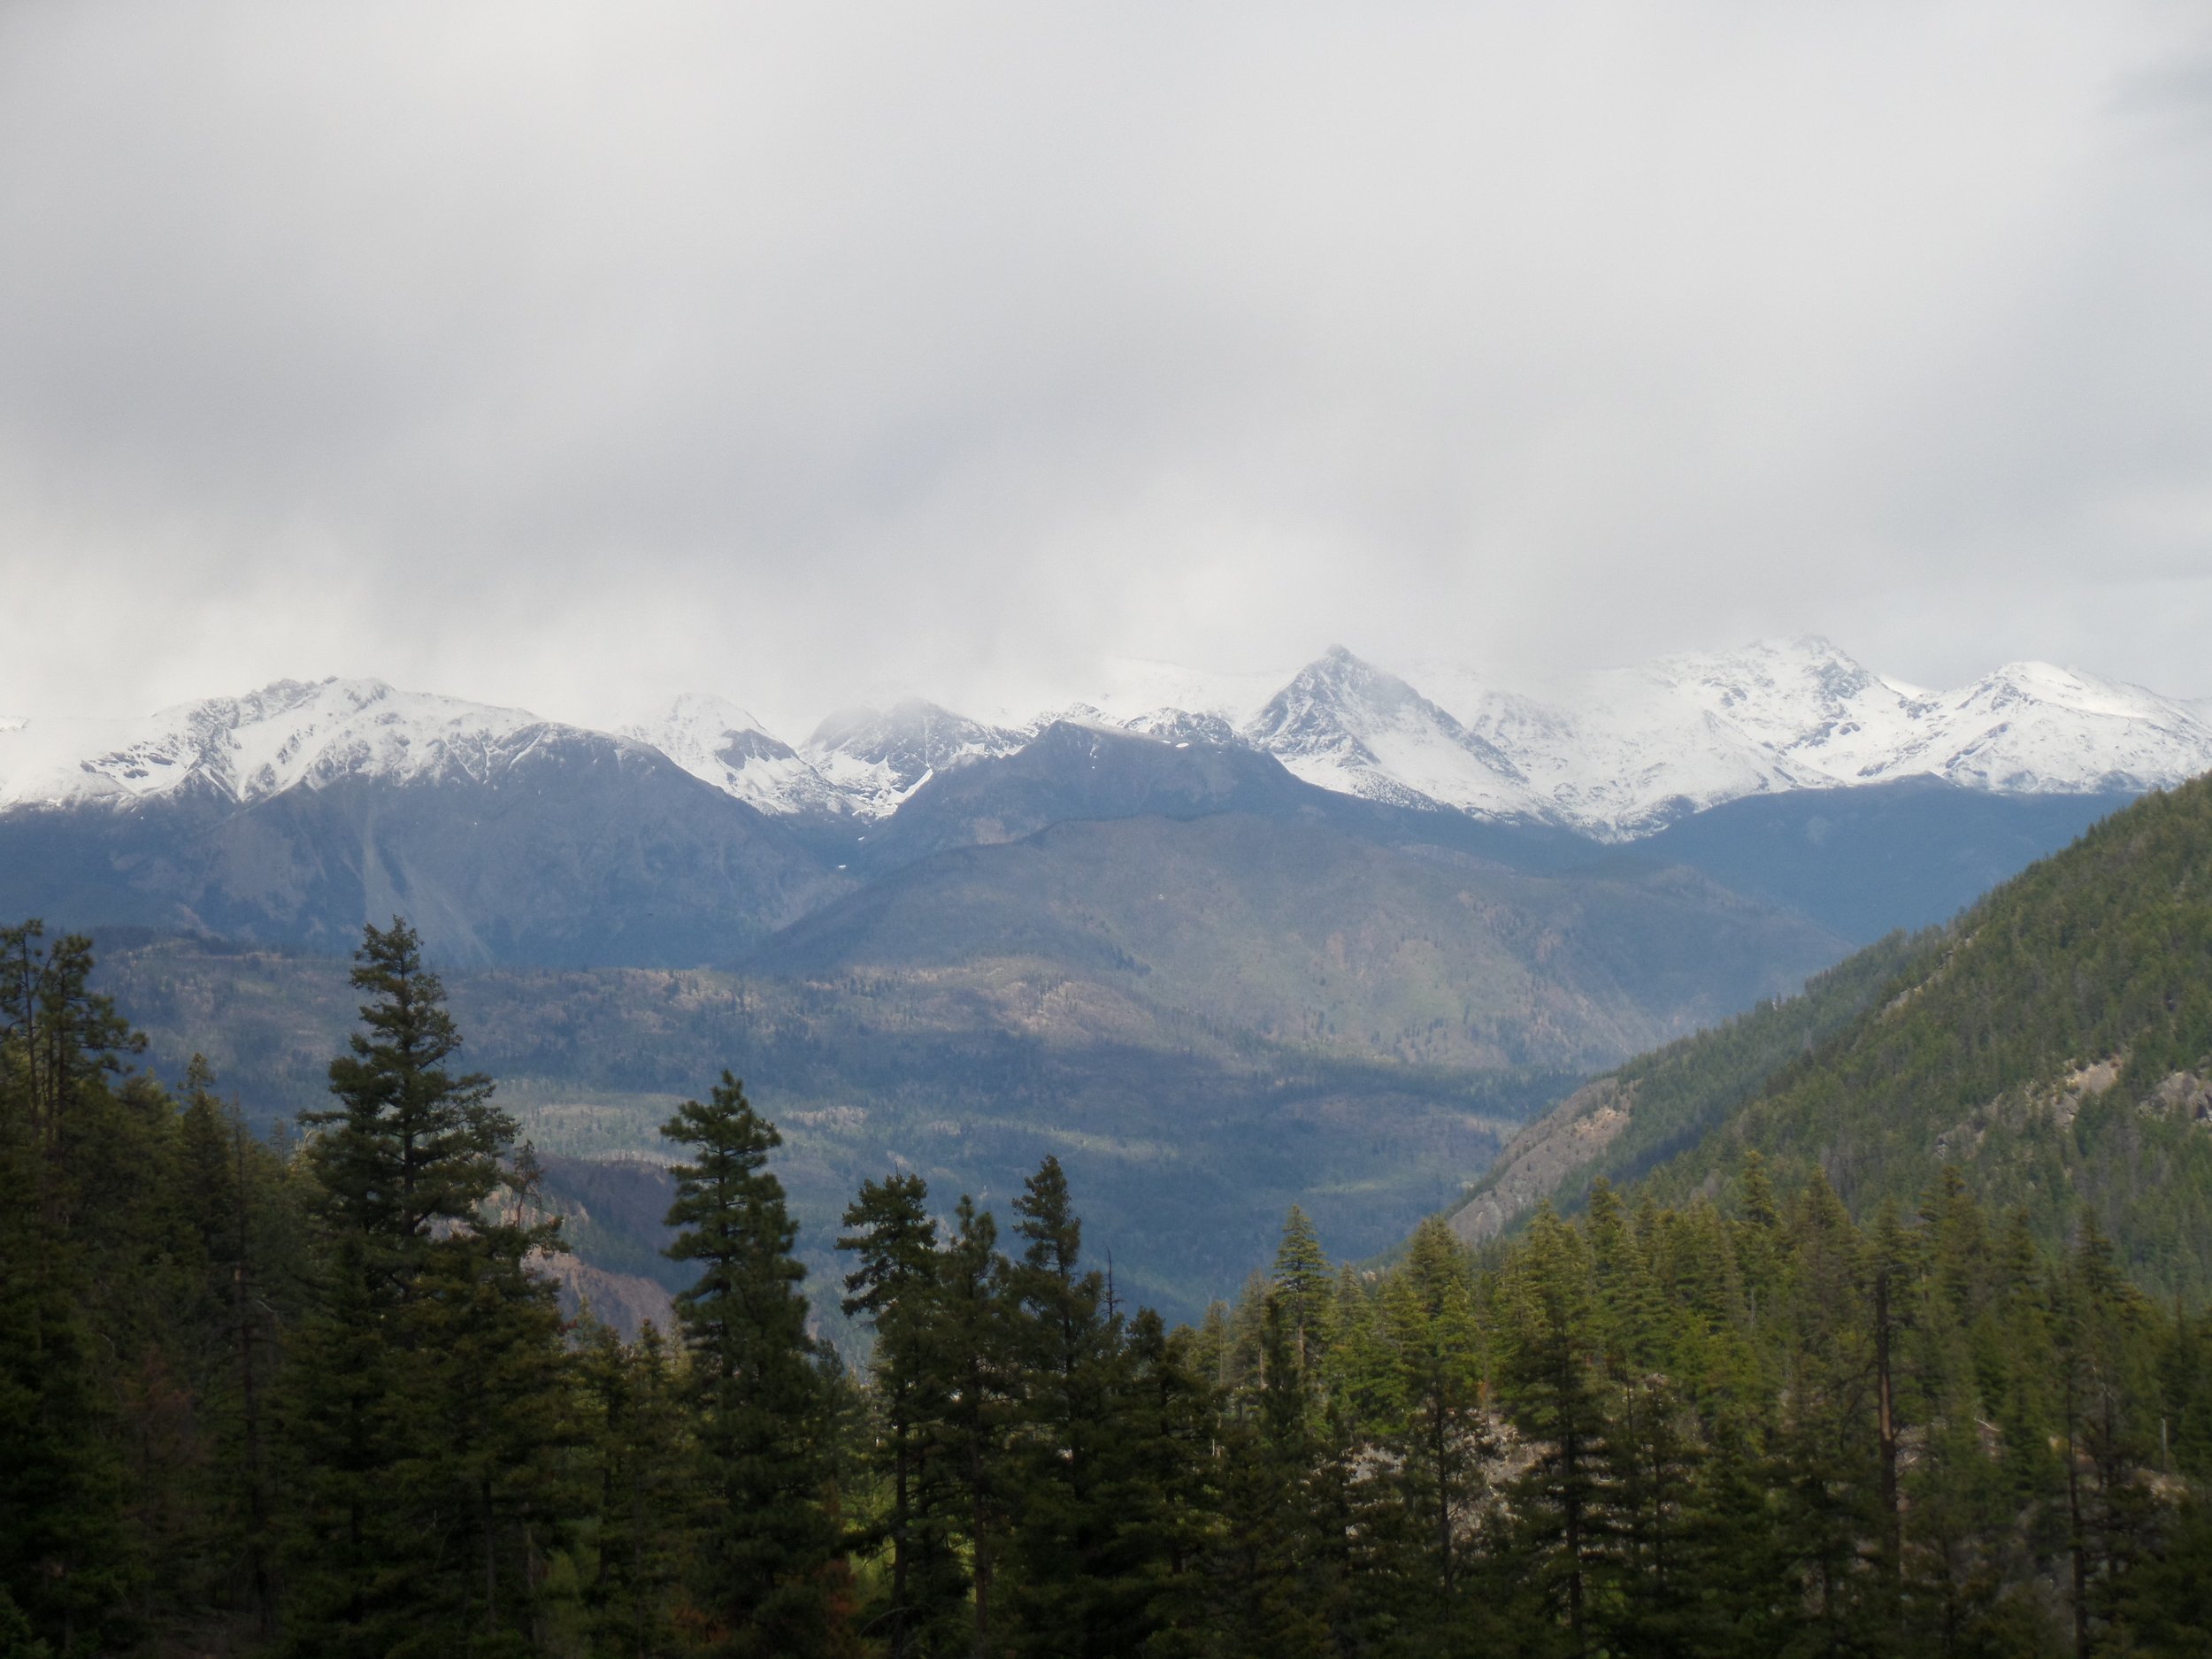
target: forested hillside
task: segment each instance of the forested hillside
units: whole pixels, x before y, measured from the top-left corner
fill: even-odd
[[[1646,1054],[1578,1088],[1517,1134],[1494,1165],[1448,1214],[1452,1228],[1464,1242],[1479,1244],[1526,1217],[1546,1198],[1574,1207],[1601,1175],[1619,1182],[1632,1179],[1701,1139],[1755,1095],[1778,1072],[1832,1037],[1863,1012],[1914,956],[1920,942],[1896,934],[1808,981],[1800,995],[1765,1002],[1727,1022]]]
[[[1061,1157],[1083,1192],[1096,1235],[1114,1248],[1125,1288],[1176,1317],[1194,1319],[1266,1253],[1285,1206],[1305,1202],[1351,1254],[1383,1250],[1486,1165],[1515,1127],[1574,1079],[1563,1067],[1445,1068],[1376,1056],[1348,1037],[1336,1051],[1265,1040],[1204,1005],[1184,1010],[1144,996],[1148,976],[1130,969],[1078,978],[1033,957],[971,968],[870,969],[807,982],[695,970],[457,971],[444,976],[475,1064],[502,1079],[502,1101],[547,1158],[557,1194],[575,1196],[565,1159],[666,1161],[658,1126],[680,1101],[729,1065],[786,1135],[779,1168],[804,1229],[800,1250],[821,1285],[835,1271],[828,1240],[851,1191],[867,1177],[909,1167],[937,1186],[1002,1203],[1048,1152]],[[201,1050],[255,1127],[282,1122],[326,1099],[328,1056],[342,1048],[356,1003],[344,961],[140,938],[102,956],[96,979],[149,1033],[148,1062],[172,1079]],[[587,1259],[631,1273],[664,1241],[657,1212],[587,1203],[595,1220],[652,1219],[614,1248],[598,1225],[578,1240]],[[1222,1002],[1255,993],[1231,984]]]
[[[1623,1069],[1603,1087],[1586,1091],[1527,1137],[1577,1143],[1540,1189],[1571,1205],[1601,1173],[1621,1180],[1644,1172],[1661,1202],[1715,1191],[1749,1149],[1792,1178],[1817,1167],[1862,1219],[1888,1201],[1909,1206],[1947,1164],[1955,1164],[1993,1206],[2023,1210],[2047,1246],[2068,1235],[2085,1206],[2112,1236],[2125,1271],[2152,1292],[2200,1296],[2212,1283],[2212,779],[2139,801],[1995,891],[1947,928],[1876,947],[1835,971],[1797,1002],[1760,1011]]]
[[[1335,1270],[1299,1210],[1238,1303],[1172,1332],[1088,1251],[1064,1169],[1048,1156],[1024,1182],[1005,1218],[905,1173],[865,1183],[841,1215],[842,1305],[875,1339],[865,1367],[849,1371],[815,1334],[771,1125],[730,1076],[671,1113],[672,1256],[691,1276],[669,1329],[626,1343],[590,1319],[564,1321],[545,1270],[564,1245],[490,1079],[461,1071],[461,1036],[411,933],[370,932],[353,979],[362,1014],[302,1143],[285,1152],[255,1140],[196,1066],[176,1094],[131,1067],[128,1025],[91,988],[85,941],[8,932],[0,1023],[0,1654],[620,1655],[2200,1655],[2212,1639],[2212,1321],[2137,1290],[2090,1213],[2048,1250],[2025,1213],[1993,1213],[1955,1173],[1859,1226],[1820,1174],[1779,1192],[1760,1160],[1678,1209],[1599,1185],[1578,1224],[1541,1211],[1523,1236],[1471,1256],[1435,1222],[1386,1273]]]

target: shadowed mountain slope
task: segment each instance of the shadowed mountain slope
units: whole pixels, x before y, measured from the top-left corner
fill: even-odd
[[[309,949],[350,951],[364,923],[407,915],[436,959],[453,964],[685,963],[726,956],[850,885],[805,851],[781,826],[704,784],[645,746],[569,728],[526,727],[491,747],[478,774],[449,770],[408,780],[348,774],[242,802],[194,780],[157,797],[14,811],[0,817],[0,916],[42,915],[76,927],[138,926]]]
[[[1350,837],[1384,846],[1434,846],[1472,854],[1524,869],[1563,872],[1604,856],[1594,844],[1573,833],[1535,824],[1484,820],[1455,811],[1369,800],[1305,782],[1274,757],[1240,742],[1158,736],[1064,721],[1053,723],[1013,755],[976,760],[933,777],[917,789],[895,817],[863,839],[851,867],[866,874],[888,871],[941,850],[1018,841],[1058,823],[1150,817],[1183,821],[1224,813],[1325,825]]]
[[[1892,930],[1942,924],[2001,881],[2070,843],[2094,823],[2137,798],[2128,794],[2004,795],[1928,777],[1848,788],[1809,790],[1744,798],[1682,819],[1633,849],[1642,857],[1696,867],[1735,891],[1799,911],[1856,942],[1870,942]]]
[[[1707,1023],[1796,984],[1839,954],[1839,941],[1809,923],[1732,895],[1693,872],[1640,868],[1559,877],[1532,874],[1447,849],[1379,847],[1319,822],[1223,814],[1182,823],[1154,818],[1060,824],[1017,843],[947,851],[886,876],[766,941],[743,961],[748,972],[816,979],[857,972],[984,973],[996,962],[1048,963],[1060,975],[1109,985],[1146,1004],[1240,1025],[1265,1037],[1443,1064],[1586,1066]]]

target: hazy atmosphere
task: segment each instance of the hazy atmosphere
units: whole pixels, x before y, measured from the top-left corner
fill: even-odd
[[[1451,657],[1519,683],[1568,667],[1814,630],[1886,672],[1949,685],[2012,657],[2047,657],[2191,697],[2212,693],[2201,639],[2212,591],[2212,31],[2196,5],[1383,7],[673,7],[357,8],[11,5],[0,27],[0,541],[10,596],[0,711],[126,713],[288,675],[362,674],[594,720],[691,687],[731,694],[790,729],[856,692],[897,684],[952,701],[1008,687],[1048,700],[1118,652],[1227,670],[1295,665],[1333,640],[1391,660]]]
[[[139,4],[0,0],[0,1659],[2205,1659],[2212,1626],[2212,11],[2204,0],[1706,0],[1409,4]]]

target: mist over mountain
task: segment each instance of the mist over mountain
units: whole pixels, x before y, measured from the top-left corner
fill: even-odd
[[[1279,683],[1134,664],[1091,703],[1013,725],[974,718],[918,700],[844,710],[792,743],[726,699],[697,695],[613,734],[371,681],[281,682],[251,694],[182,705],[135,722],[43,720],[0,724],[0,901],[14,910],[337,950],[363,921],[402,910],[416,917],[433,951],[449,962],[672,964],[726,961],[871,878],[950,849],[1013,841],[1067,821],[1220,814],[1325,821],[1356,841],[1448,848],[1525,870],[1563,871],[1624,848],[1649,866],[1677,863],[1854,941],[1941,918],[2124,799],[2212,767],[2212,723],[2194,706],[2079,672],[2016,664],[1950,694],[1884,680],[1821,640],[1799,639],[1592,675],[1549,703],[1486,687],[1466,670],[1421,669],[1433,693],[1338,648]]]
[[[1108,726],[1173,741],[1238,742],[1273,756],[1296,776],[1320,787],[1385,803],[1560,826],[1603,842],[1640,841],[1678,819],[1744,796],[1868,787],[1926,777],[2000,795],[2130,795],[2177,784],[2212,766],[2212,719],[2196,704],[2078,671],[2031,662],[2008,664],[1951,692],[1925,691],[1876,674],[1825,641],[1809,636],[1586,674],[1546,699],[1496,686],[1462,664],[1417,664],[1402,677],[1338,647],[1292,674],[1217,676],[1138,662],[1072,708],[994,726],[918,703],[838,716],[799,748],[822,758],[821,775],[852,778],[847,797],[862,816],[887,815],[931,772],[1011,751],[1055,720]],[[683,703],[664,721],[629,728],[673,752],[683,744]],[[746,799],[778,810],[765,771]],[[811,783],[793,789],[787,811],[807,810]]]
[[[2016,662],[1952,692],[1929,692],[1878,676],[1822,639],[1801,638],[1590,673],[1548,700],[1494,687],[1464,666],[1426,664],[1407,680],[1337,647],[1262,694],[1271,677],[1220,676],[1133,663],[1092,701],[1005,723],[972,718],[918,699],[841,710],[796,742],[771,732],[726,697],[689,695],[619,734],[657,750],[705,783],[772,816],[872,820],[888,817],[929,777],[1016,752],[1056,722],[1115,728],[1171,741],[1236,742],[1274,757],[1309,783],[1384,803],[1560,825],[1602,841],[1635,841],[1686,815],[1748,795],[1859,787],[1926,776],[2001,795],[2128,794],[2175,784],[2212,766],[2212,719],[2200,706],[2078,671]],[[524,712],[357,681],[329,680],[181,705],[137,721],[0,720],[0,810],[150,797],[194,780],[242,803],[348,774],[403,781],[481,772],[500,743],[528,726],[566,729]]]
[[[1133,1278],[1169,1306],[1193,1311],[1295,1196],[1345,1238],[1376,1248],[1481,1170],[1519,1118],[1584,1077],[1781,994],[1888,929],[1939,922],[2135,794],[2212,764],[2212,729],[2187,705],[2055,669],[2013,668],[1947,695],[1893,687],[1815,641],[1595,676],[1546,703],[1431,669],[1409,679],[1338,649],[1280,681],[1138,665],[1074,710],[982,720],[915,699],[848,709],[791,741],[727,699],[694,695],[613,733],[369,681],[288,682],[127,722],[14,721],[0,731],[0,912],[103,930],[161,1053],[180,1057],[273,996],[276,1024],[221,1061],[259,1120],[312,1106],[348,1004],[329,991],[364,923],[409,916],[434,961],[476,974],[462,1002],[507,1028],[480,1040],[510,1064],[548,1152],[586,1158],[640,1151],[673,1102],[734,1063],[810,1148],[793,1179],[810,1225],[833,1226],[836,1197],[886,1157],[1001,1192],[1048,1146],[1083,1175]],[[660,996],[698,1000],[699,1020],[668,1031]],[[1410,1175],[1390,1161],[1413,1145],[1432,1147]],[[1295,1124],[1300,1154],[1262,1149]]]

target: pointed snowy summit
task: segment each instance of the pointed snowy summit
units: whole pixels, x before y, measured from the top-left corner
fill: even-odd
[[[1548,818],[1550,812],[1510,757],[1398,678],[1336,645],[1294,677],[1241,731],[1243,740],[1275,757],[1295,775],[1319,787],[1405,807],[1451,809],[1485,817]]]
[[[379,680],[332,679],[315,682],[278,681],[248,695],[184,703],[133,720],[28,720],[0,733],[0,807],[56,806],[101,801],[119,804],[186,789],[205,790],[242,805],[301,787],[317,787],[341,778],[366,776],[405,783],[457,773],[481,780],[512,759],[515,743],[560,729],[528,711],[396,689]]]
[[[887,709],[863,707],[843,710],[825,720],[802,746],[800,754],[859,817],[873,819],[887,816],[933,774],[974,760],[1012,754],[1029,741],[1029,733],[977,721],[919,699],[906,699]]]
[[[742,707],[726,697],[692,692],[679,696],[655,718],[622,727],[624,734],[651,745],[694,776],[761,811],[777,816],[824,815],[840,818],[851,812],[851,803],[790,745],[777,737]]]

